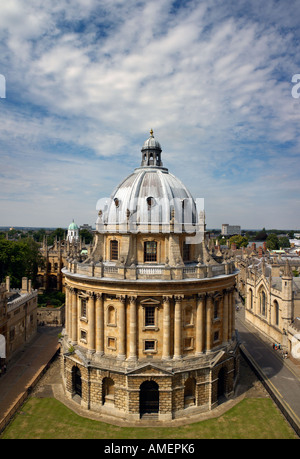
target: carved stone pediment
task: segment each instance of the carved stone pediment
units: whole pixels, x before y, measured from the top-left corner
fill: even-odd
[[[142,365],[137,368],[128,371],[127,374],[130,375],[151,376],[168,376],[173,374],[171,370],[169,370],[163,369],[158,366],[151,364],[145,363],[147,364]]]
[[[144,299],[139,302],[143,305],[151,305],[156,306],[161,304],[161,302],[152,298],[146,298],[148,299]]]

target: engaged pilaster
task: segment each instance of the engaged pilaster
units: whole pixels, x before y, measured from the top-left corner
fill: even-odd
[[[130,313],[130,328],[129,333],[130,331],[129,337],[130,341],[129,346],[129,359],[132,360],[136,360],[137,358],[137,318],[136,301],[137,297],[132,295],[129,299],[130,304],[129,306],[130,310],[129,315]]]
[[[71,317],[72,326],[71,335],[71,339],[73,344],[77,344],[78,334],[77,328],[78,318],[78,317],[77,294],[76,289],[72,288],[70,288],[71,295],[72,299],[71,304],[72,304]]]
[[[173,358],[176,359],[180,359],[182,356],[182,299],[185,297],[182,295],[177,295],[179,296],[175,296],[175,301],[174,322],[174,354]]]
[[[122,360],[126,359],[126,313],[125,311],[126,297],[122,295],[118,297],[119,301],[119,339],[118,354],[118,358]]]
[[[204,316],[205,298],[205,294],[199,294],[197,298],[197,304],[196,325],[196,354],[200,354],[203,353],[204,347]]]
[[[88,292],[88,350],[91,354],[95,352],[95,297],[93,292]]]
[[[104,354],[104,315],[103,294],[101,293],[97,293],[96,296],[96,309],[95,313],[96,319],[96,352],[99,356]]]
[[[164,295],[163,300],[163,349],[162,358],[165,359],[169,359],[171,358],[170,351],[170,329],[171,325],[170,314],[170,297]]]
[[[213,294],[209,294],[207,297],[206,306],[206,352],[209,352],[211,349],[211,345],[212,325],[212,316],[213,298]]]

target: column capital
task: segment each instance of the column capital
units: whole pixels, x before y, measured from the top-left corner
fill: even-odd
[[[137,299],[137,296],[135,295],[131,295],[133,296],[129,296],[129,302],[131,303],[135,303]]]
[[[176,303],[178,302],[182,302],[183,298],[184,300],[184,295],[174,295],[174,298]]]
[[[126,299],[126,295],[117,295],[116,298],[123,304],[125,303]]]
[[[204,300],[206,297],[206,293],[198,293],[197,296],[197,300]]]
[[[97,300],[101,300],[103,298],[103,294],[101,291],[100,293],[98,292],[94,294],[96,295],[95,296]]]
[[[165,303],[169,303],[172,297],[173,296],[163,296],[163,302]]]

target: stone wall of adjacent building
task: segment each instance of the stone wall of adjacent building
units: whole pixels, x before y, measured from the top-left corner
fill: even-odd
[[[38,325],[55,326],[64,326],[65,322],[65,305],[63,305],[59,307],[50,307],[52,306],[44,307],[38,307],[37,312],[37,317]]]

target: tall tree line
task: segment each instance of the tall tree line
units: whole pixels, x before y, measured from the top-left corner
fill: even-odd
[[[33,287],[35,286],[37,273],[39,264],[42,263],[42,258],[39,249],[39,244],[29,237],[15,241],[13,240],[8,240],[4,238],[0,238],[0,278],[1,282],[5,281],[6,276],[10,276],[11,287],[16,288],[20,288],[21,286],[22,277],[27,277],[32,280]]]

